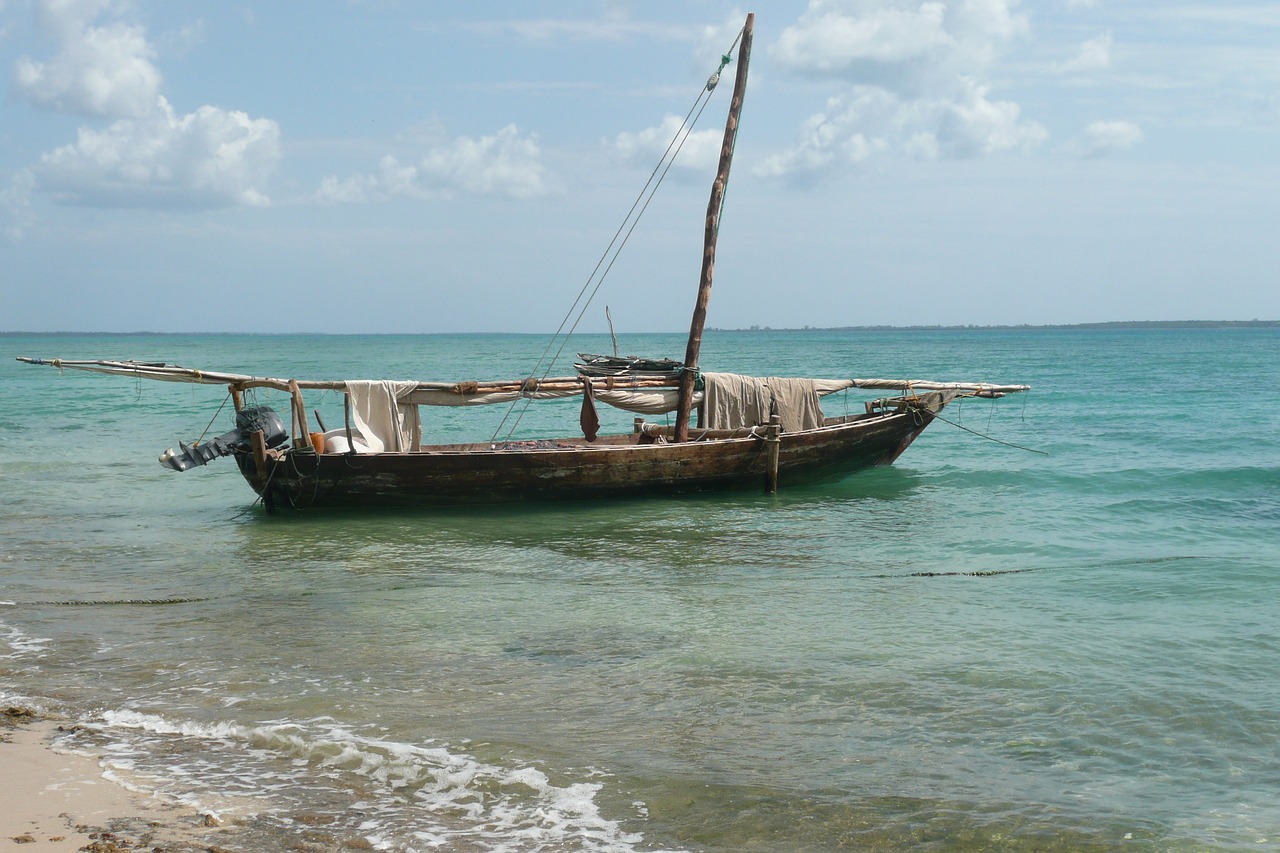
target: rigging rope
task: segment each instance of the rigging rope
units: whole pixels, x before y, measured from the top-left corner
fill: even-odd
[[[535,365],[532,373],[540,382],[548,377],[632,234],[704,111],[719,81],[721,72],[732,60],[732,54],[746,28],[738,32],[728,52],[722,55],[720,65],[701,90],[607,246]],[[523,398],[524,405],[507,431],[505,439],[510,441],[531,400],[522,396],[514,400],[495,430],[490,441],[496,441]],[[558,339],[561,344],[548,361],[548,355]],[[572,324],[565,330],[572,317]]]
[[[1039,450],[1000,440],[986,434],[984,434],[943,417],[939,414],[935,414],[934,418],[956,427],[962,430],[984,439],[1006,446],[1024,451],[1046,456],[1050,455],[1047,451]]]
[[[200,435],[193,444],[198,445],[202,442],[223,410],[228,399],[231,399],[231,394],[229,390],[228,393],[223,399],[218,409],[211,418],[210,422],[206,426]]]

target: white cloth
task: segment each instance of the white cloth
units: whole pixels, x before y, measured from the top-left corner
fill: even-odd
[[[404,401],[433,406],[466,406],[508,403],[524,397],[530,399],[554,399],[577,396],[583,392],[579,389],[529,392],[508,391],[471,394],[460,394],[450,391],[431,389],[417,390]],[[658,414],[673,411],[677,408],[677,391],[673,388],[605,389],[603,380],[598,380],[594,393],[596,400],[621,409],[643,414]],[[701,403],[702,392],[695,392],[694,405]]]
[[[363,437],[371,452],[402,452],[419,450],[421,443],[421,425],[417,403],[407,402],[419,383],[411,381],[346,381],[346,388],[351,400],[351,412],[354,425]]]
[[[778,399],[784,427],[790,431],[822,425],[823,417],[817,398],[853,386],[853,380],[826,380],[741,377],[735,374],[707,374],[703,377],[730,377],[721,387],[723,404],[733,409],[744,404],[722,395],[728,388],[737,387],[741,393],[759,395],[751,412],[741,409],[735,418],[743,425],[767,424],[774,401]],[[572,389],[544,390],[530,392],[506,391],[466,394],[435,388],[419,388],[410,394],[396,397],[400,405],[417,404],[435,406],[467,406],[509,403],[521,398],[535,399],[555,399],[581,395],[581,387]],[[678,394],[676,388],[616,388],[608,391],[603,380],[597,380],[594,391],[596,400],[620,409],[641,414],[659,414],[676,411]],[[701,405],[709,396],[704,392],[695,392],[693,406]]]

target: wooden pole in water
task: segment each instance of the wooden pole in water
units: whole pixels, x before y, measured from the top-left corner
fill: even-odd
[[[781,432],[780,415],[772,414],[766,433],[765,441],[766,451],[766,466],[767,464],[765,490],[766,494],[773,494],[777,492],[780,451],[780,436]]]
[[[727,184],[745,89],[753,31],[754,13],[748,13],[742,34],[733,93],[725,128],[717,176],[713,184],[707,214],[704,243],[704,255],[698,292],[684,361],[685,371],[681,374],[674,439],[681,442],[688,440],[689,424],[701,343],[712,284],[717,236],[721,206]]]

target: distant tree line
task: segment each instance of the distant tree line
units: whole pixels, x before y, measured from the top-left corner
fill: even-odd
[[[1021,324],[1013,325],[991,324],[927,325],[870,325],[829,327],[777,328],[767,326],[753,325],[745,329],[730,329],[709,327],[708,331],[796,332],[801,331],[827,332],[838,331],[935,331],[958,330],[1081,329],[1175,329],[1198,328],[1269,328],[1280,327],[1280,320],[1255,320],[1190,320],[1152,321],[1116,321],[1069,324]]]

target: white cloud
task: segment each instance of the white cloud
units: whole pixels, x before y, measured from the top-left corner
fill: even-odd
[[[843,95],[832,98],[828,103],[826,112],[811,116],[802,127],[800,142],[788,151],[773,155],[756,170],[759,174],[776,177],[813,175],[834,166],[860,164],[874,154],[884,151],[889,147],[888,133],[894,132],[894,118],[902,106],[896,97],[878,86],[856,87]]]
[[[1048,137],[1042,125],[1022,119],[1018,103],[990,98],[990,68],[1008,43],[1029,31],[1026,16],[1014,12],[1018,0],[959,0],[949,3],[932,0],[812,0],[795,25],[784,30],[773,49],[773,56],[793,71],[834,80],[849,88],[829,99],[825,111],[809,117],[794,148],[770,157],[758,170],[765,175],[799,177],[856,164],[879,153],[895,151],[919,158],[968,157],[1033,147]]]
[[[1028,31],[1027,18],[1012,11],[1018,0],[964,0],[948,3],[937,0],[813,0],[795,24],[785,29],[771,52],[782,64],[802,73],[839,77],[855,83],[885,85],[891,88],[928,85],[942,78],[972,75],[987,67],[1006,43]]]
[[[328,204],[343,204],[362,203],[370,201],[379,194],[377,179],[370,175],[356,175],[341,181],[335,176],[326,176],[314,196],[317,201]]]
[[[633,133],[620,133],[614,141],[613,146],[615,152],[626,160],[650,167],[656,166],[667,150],[668,146],[684,126],[682,119],[669,113],[658,126]],[[712,167],[717,163],[723,139],[723,131],[719,130],[691,131],[680,149],[675,166],[699,170]]]
[[[845,8],[845,4],[814,0],[797,24],[784,30],[773,50],[773,55],[785,65],[801,71],[831,74],[842,74],[857,70],[859,63],[879,63],[890,65],[914,61],[952,43],[944,28],[945,5],[939,2],[922,3],[916,8],[875,7],[868,3],[846,4],[859,8]]]
[[[28,170],[21,170],[15,177],[9,188],[0,192],[0,216],[3,220],[5,235],[12,240],[20,240],[25,234],[26,230],[34,221],[30,198],[35,182],[34,175]]]
[[[1074,74],[1104,71],[1111,67],[1112,34],[1108,32],[1082,43],[1076,55],[1069,60],[1059,65],[1058,70],[1062,73]]]
[[[926,123],[935,126],[942,151],[953,156],[967,157],[1017,150],[1027,150],[1043,143],[1049,134],[1039,123],[1020,121],[1020,105],[1010,101],[993,101],[988,98],[989,87],[969,84],[960,96],[941,100],[935,104],[936,118]]]
[[[1137,124],[1127,121],[1112,120],[1094,122],[1087,126],[1081,138],[1072,145],[1072,149],[1081,157],[1099,157],[1132,147],[1142,141],[1144,137],[1140,128]]]
[[[98,19],[112,10],[111,0],[43,0],[38,7],[38,23],[58,44],[57,54],[46,62],[23,57],[15,65],[15,91],[32,104],[68,113],[116,120],[105,128],[80,127],[75,142],[45,153],[31,170],[38,188],[64,203],[103,206],[198,208],[242,205],[263,206],[270,202],[262,188],[281,157],[279,126],[269,119],[253,119],[242,112],[207,106],[180,116],[160,93],[162,77],[152,60],[156,54],[141,28],[118,21],[98,23]]]
[[[80,128],[76,142],[43,155],[35,170],[40,187],[62,202],[100,206],[171,207],[265,206],[270,201],[259,189],[280,159],[280,131],[274,120],[249,118],[245,113],[205,106],[190,114],[178,116],[163,98],[159,98],[156,113],[142,118],[121,119],[102,131]]]
[[[47,0],[40,7],[40,25],[57,40],[58,51],[52,59],[42,62],[23,56],[16,61],[14,72],[14,90],[22,98],[35,105],[69,113],[112,118],[141,117],[153,111],[162,81],[161,74],[152,61],[154,53],[142,29],[118,21],[94,26],[93,19],[108,6],[102,2],[69,2],[65,0]]]
[[[895,149],[918,159],[963,158],[1032,148],[1047,139],[1047,131],[1037,123],[1021,121],[1019,105],[1009,101],[990,101],[987,88],[968,81],[962,91],[945,98],[923,98],[907,101],[877,86],[859,86],[829,101],[826,112],[811,117],[803,127],[799,144],[790,150],[769,157],[756,172],[771,177],[802,177],[831,169],[858,165],[875,155]]]
[[[333,176],[325,178],[316,194],[317,200],[329,203],[347,203],[385,200],[392,197],[431,198],[450,195],[456,192],[526,198],[545,194],[547,173],[541,162],[541,152],[534,136],[522,137],[514,124],[501,128],[496,134],[475,139],[464,136],[456,138],[452,144],[437,146],[426,151],[416,165],[405,165],[392,155],[383,156],[375,173],[355,175],[342,181]]]

